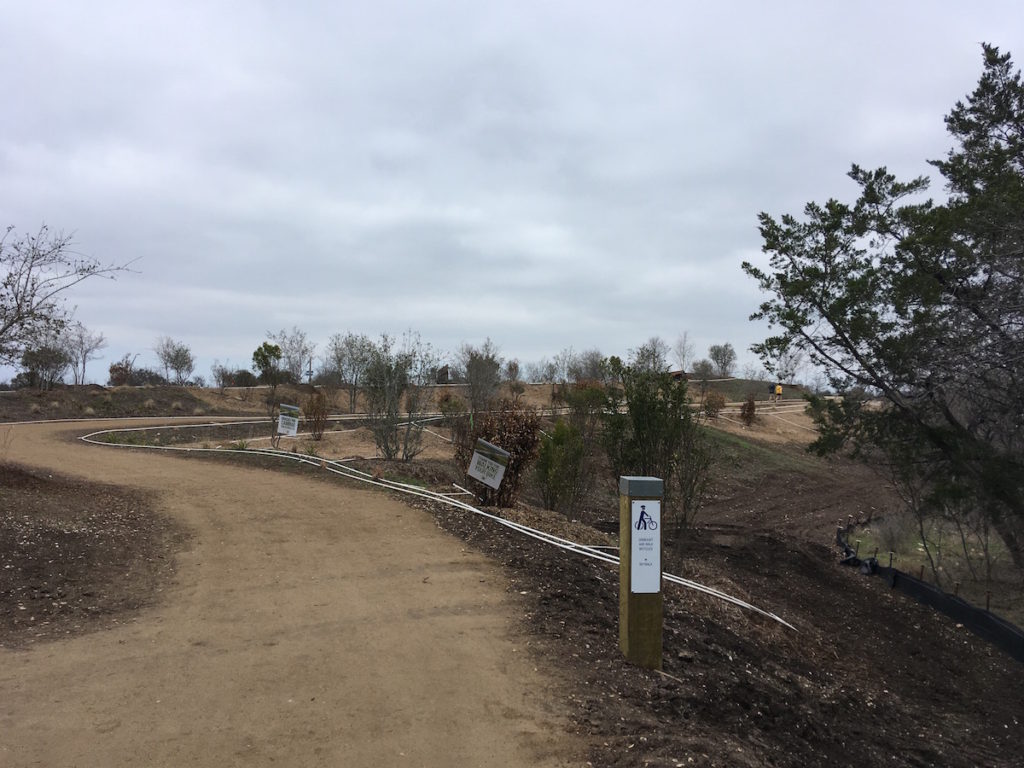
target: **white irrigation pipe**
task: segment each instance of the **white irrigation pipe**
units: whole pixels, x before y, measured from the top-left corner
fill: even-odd
[[[152,431],[166,429],[176,429],[203,428],[219,426],[235,426],[258,425],[267,426],[274,423],[270,418],[258,418],[254,420],[251,416],[239,416],[237,417],[222,417],[231,420],[227,421],[201,422],[181,424],[164,424],[152,426],[129,427],[105,430],[100,431],[92,434],[143,431]],[[88,419],[67,419],[51,420],[46,423],[101,421],[120,420],[122,417],[101,417]],[[173,417],[123,417],[125,419],[139,419],[152,420],[158,418],[189,419],[195,419],[195,416],[185,416]],[[359,416],[344,415],[336,417],[332,416],[328,420],[342,421],[365,417]],[[344,434],[359,431],[358,427],[353,429],[333,430],[329,434]],[[246,438],[247,442],[272,439],[266,436]],[[26,422],[14,422],[13,424],[27,424],[44,423],[41,421],[30,421]],[[309,432],[300,432],[295,437],[310,434]],[[132,445],[131,447],[158,447]],[[102,443],[108,445],[119,445],[112,443]],[[437,435],[440,439],[446,439],[441,436]],[[405,426],[404,422],[398,426]],[[435,420],[431,418],[425,421]]]
[[[768,414],[773,416],[780,421],[791,426],[806,430],[814,433],[818,432],[815,429],[789,421],[776,414]]]
[[[252,449],[190,448],[178,446],[141,446],[129,444],[111,443],[95,439],[97,435],[140,430],[126,429],[98,430],[81,437],[83,441],[98,445],[171,451],[256,454],[295,461],[324,469],[334,474],[371,485],[445,504],[480,516],[535,540],[615,566],[619,565],[620,557],[603,552],[602,548],[580,544],[506,519],[484,511],[457,499],[410,484],[376,478],[369,474],[344,465],[339,462],[271,449]],[[700,592],[769,618],[795,631],[795,627],[776,615],[721,591],[669,573],[665,572],[661,576],[668,582]],[[218,424],[188,426],[219,426]],[[461,492],[466,490],[455,485]]]
[[[449,443],[453,443],[453,440],[431,430],[423,428],[423,431],[438,438],[439,439]]]
[[[200,417],[198,416],[99,416],[75,418],[40,419],[10,422],[3,422],[2,426],[26,426],[42,424],[82,423],[118,421],[152,421],[158,419],[194,420]],[[232,421],[239,419],[252,419],[252,416],[217,416],[224,421],[196,424],[196,426],[223,426],[233,424],[268,423],[265,418],[261,422],[245,421]],[[164,425],[153,427],[142,427],[126,428],[122,430],[108,430],[111,431],[132,431],[148,429],[179,428],[174,425]],[[193,426],[190,424],[183,424],[179,426]]]
[[[401,491],[425,498],[441,502],[476,514],[530,537],[566,550],[575,552],[617,566],[619,565],[619,557],[602,552],[603,548],[579,544],[568,540],[483,511],[464,502],[411,485],[392,481],[372,479],[370,475],[346,467],[347,472],[358,472],[362,477],[352,478],[383,487]],[[796,629],[774,614],[720,591],[668,573],[663,573],[663,578],[667,581],[705,593],[768,617],[792,629]],[[326,466],[326,461],[321,466],[338,474],[353,477],[345,472],[338,471]],[[317,464],[306,459],[304,463]]]
[[[725,421],[742,426],[746,426],[744,425],[743,425],[739,422],[733,419],[728,418],[728,417],[723,414],[719,414],[719,418],[720,418]]]

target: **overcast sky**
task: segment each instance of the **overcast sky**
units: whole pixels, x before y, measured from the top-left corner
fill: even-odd
[[[205,377],[214,358],[245,368],[268,330],[299,326],[323,349],[331,334],[351,330],[374,336],[414,329],[442,353],[491,337],[504,356],[532,362],[569,346],[623,355],[655,334],[670,342],[686,330],[702,357],[711,343],[731,342],[744,364],[767,328],[747,321],[761,296],[739,267],[742,260],[762,261],[757,214],[799,213],[806,201],[853,197],[849,165],[887,166],[901,176],[934,175],[926,163],[949,150],[942,116],[973,89],[982,70],[982,40],[1024,58],[1024,15],[1018,2],[735,3],[704,7],[682,2],[255,2],[82,2],[0,3],[0,224],[34,232],[42,223],[73,234],[78,250],[110,264],[134,261],[132,274],[79,286],[70,297],[78,319],[110,340],[103,360],[90,363],[89,380],[105,383],[110,361],[139,352],[138,364],[156,368],[155,340],[165,334],[190,346]]]

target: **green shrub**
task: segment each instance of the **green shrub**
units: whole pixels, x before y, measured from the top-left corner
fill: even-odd
[[[626,475],[649,476],[667,479],[672,473],[685,422],[690,418],[686,383],[674,379],[666,372],[623,365],[618,358],[612,357],[609,363],[613,376],[621,383],[621,387],[609,387],[602,415],[604,426],[602,437],[614,479]]]
[[[629,474],[663,478],[666,528],[676,534],[693,522],[705,497],[713,456],[704,429],[696,420],[689,406],[686,381],[676,381],[668,372],[623,365],[616,357],[609,361],[611,371],[622,387],[608,387],[607,402],[602,415],[605,427],[602,436],[614,478]],[[723,406],[725,397],[718,395]],[[677,543],[683,539],[677,535]]]
[[[678,452],[668,513],[674,520],[676,531],[692,526],[706,499],[710,481],[710,471],[718,455],[705,427],[692,418],[685,422],[680,448]]]
[[[536,475],[544,508],[564,512],[572,511],[576,506],[581,490],[581,480],[585,454],[585,447],[583,437],[578,429],[560,418],[555,425],[551,434],[542,437],[535,466]]]
[[[245,369],[238,369],[231,374],[231,378],[229,386],[250,388],[258,385],[257,377],[250,371]]]

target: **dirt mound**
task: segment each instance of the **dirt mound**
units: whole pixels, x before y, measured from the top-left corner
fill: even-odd
[[[152,511],[152,500],[143,494],[106,485],[76,481],[9,464],[0,465],[0,646],[19,647],[43,640],[68,636],[126,620],[136,611],[151,602],[173,573],[173,554],[186,540],[180,526]]]
[[[137,416],[183,416],[204,415],[210,412],[210,406],[186,388],[169,386],[151,387],[124,387],[106,388],[96,385],[81,386],[59,386],[47,391],[28,389],[0,392],[0,422],[8,422]]]

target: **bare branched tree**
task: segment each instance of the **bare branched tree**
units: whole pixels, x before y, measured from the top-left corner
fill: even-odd
[[[290,331],[283,329],[275,334],[268,331],[267,335],[281,350],[281,368],[288,373],[295,382],[301,382],[306,365],[311,363],[315,351],[316,345],[309,340],[305,332],[294,325]]]
[[[689,364],[693,361],[694,349],[694,343],[690,340],[688,331],[683,331],[677,338],[672,350],[674,358],[680,370],[685,372]]]
[[[17,361],[26,349],[48,334],[58,331],[65,325],[69,314],[63,302],[64,293],[79,283],[92,277],[114,278],[117,272],[126,270],[127,266],[106,265],[74,251],[71,237],[62,233],[52,233],[44,224],[36,233],[18,236],[10,226],[0,239],[0,362],[9,363]]]
[[[729,342],[719,345],[713,345],[709,348],[708,357],[715,366],[717,375],[723,379],[732,375],[736,362],[737,356],[733,346]]]
[[[365,387],[371,426],[378,452],[384,458],[390,460],[400,458],[406,462],[419,453],[422,426],[417,420],[422,404],[423,388],[432,382],[438,359],[429,345],[421,341],[419,334],[408,330],[399,344],[387,334],[382,334],[379,342],[371,345],[371,361],[365,373]]]
[[[607,360],[598,349],[592,348],[574,356],[569,364],[568,375],[569,381],[578,385],[584,385],[592,383],[606,383],[609,378],[609,372]]]
[[[225,365],[220,363],[219,360],[215,360],[211,368],[212,379],[220,394],[224,394],[226,388],[232,384],[233,375],[234,371],[230,368],[230,362]]]
[[[76,385],[86,384],[86,367],[88,362],[99,357],[98,352],[106,348],[107,340],[101,332],[94,333],[90,331],[81,323],[76,321],[65,330],[63,340],[65,348],[71,360],[73,377]]]
[[[646,342],[636,349],[631,351],[631,366],[636,369],[658,373],[667,371],[669,366],[667,360],[670,349],[668,344],[658,336],[652,336]]]
[[[373,356],[374,344],[370,338],[362,334],[348,332],[344,334],[334,334],[329,341],[326,355],[321,373],[329,379],[336,379],[336,384],[346,387],[349,393],[350,411],[355,413],[358,389],[362,383]]]
[[[538,361],[526,364],[525,375],[528,382],[533,383],[552,383],[556,381],[557,375],[557,369],[555,363],[545,358],[543,358]]]
[[[173,383],[180,385],[186,384],[194,369],[194,358],[188,346],[169,337],[163,336],[158,339],[154,349],[165,372],[164,378],[171,382],[171,372],[174,373]]]

